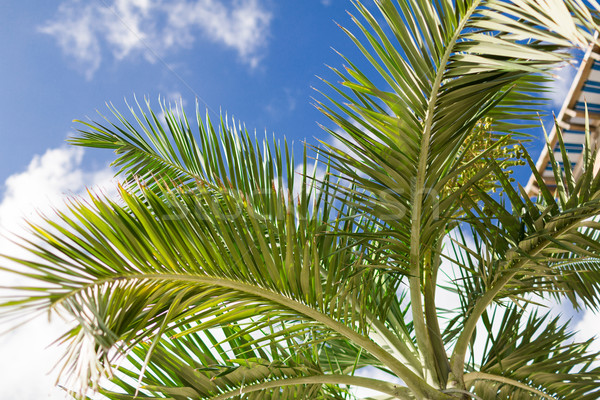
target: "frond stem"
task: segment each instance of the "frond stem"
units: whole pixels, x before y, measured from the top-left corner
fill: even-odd
[[[387,382],[369,378],[356,376],[327,374],[328,375],[320,375],[295,378],[278,379],[257,384],[250,385],[221,394],[212,398],[211,400],[224,400],[244,394],[270,389],[278,388],[286,386],[318,384],[345,385],[356,386],[371,389],[391,396],[398,399],[404,400],[413,399],[407,394],[408,388]]]
[[[424,124],[416,175],[416,181],[411,213],[410,266],[409,282],[412,316],[418,345],[425,361],[427,370],[435,374],[435,351],[431,348],[434,344],[429,338],[429,334],[425,321],[421,285],[421,254],[420,250],[421,244],[421,225],[423,198],[425,190],[424,186],[427,171],[434,114],[446,66],[454,50],[454,46],[472,14],[478,6],[481,0],[476,0],[466,12],[456,28],[440,61],[428,103]],[[432,334],[441,336],[441,332],[432,332]],[[438,383],[444,379],[437,377]]]
[[[549,400],[556,400],[556,398],[549,395],[541,391],[531,387],[521,382],[502,376],[495,375],[481,372],[472,372],[464,375],[464,379],[465,383],[470,382],[477,380],[487,380],[502,383],[516,387],[530,392],[539,395],[539,396]]]
[[[398,378],[402,379],[415,394],[421,398],[439,398],[439,392],[392,355],[369,338],[355,331],[351,328],[312,308],[298,301],[267,289],[257,286],[231,280],[225,278],[209,276],[196,276],[173,274],[132,274],[126,275],[121,275],[96,281],[90,285],[86,285],[79,290],[70,292],[54,303],[56,304],[80,291],[90,287],[125,279],[132,280],[177,281],[221,287],[245,293],[265,299],[297,312],[325,326],[335,332],[343,336],[370,353],[390,369]],[[451,397],[440,397],[443,399]]]
[[[371,315],[367,311],[366,315],[375,332],[372,332],[379,336],[388,343],[394,353],[400,353],[397,355],[406,360],[407,364],[412,365],[412,370],[419,374],[422,374],[422,360],[420,360],[411,340],[407,335],[401,335],[401,337],[396,337],[394,333],[375,317]],[[407,342],[412,345],[412,349],[408,346]]]

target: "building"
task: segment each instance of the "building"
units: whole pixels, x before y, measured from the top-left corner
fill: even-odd
[[[563,160],[559,145],[555,126],[551,131],[549,138],[555,158],[564,168],[564,163],[568,161],[573,169],[576,179],[581,172],[583,157],[583,149],[585,138],[585,107],[587,102],[590,132],[593,146],[599,141],[600,127],[600,47],[593,45],[586,53],[560,111],[557,117],[557,121],[563,133],[563,138],[569,160]],[[536,164],[536,168],[550,188],[556,188],[555,178],[550,163],[550,156],[545,146]],[[530,197],[537,197],[539,189],[535,179],[532,175],[525,189]],[[596,174],[600,168],[600,155],[596,160],[594,168]]]

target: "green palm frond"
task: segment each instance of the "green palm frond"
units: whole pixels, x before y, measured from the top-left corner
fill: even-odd
[[[294,346],[311,346],[333,338],[344,338],[353,342],[392,371],[419,387],[421,380],[419,365],[409,368],[370,339],[367,332],[369,319],[364,317],[370,303],[378,299],[378,269],[360,268],[368,259],[357,255],[349,238],[323,235],[330,218],[325,212],[329,205],[318,203],[331,195],[325,179],[319,195],[315,195],[313,213],[306,213],[307,193],[304,189],[298,202],[273,185],[266,196],[240,196],[229,190],[219,190],[216,182],[199,181],[194,191],[188,186],[175,191],[161,186],[159,182],[149,188],[137,179],[133,188],[120,187],[119,201],[92,195],[89,200],[72,200],[68,212],[58,213],[58,220],[46,219],[45,226],[31,226],[36,238],[47,245],[40,246],[31,241],[24,244],[38,260],[14,260],[30,267],[27,277],[52,284],[44,293],[5,305],[5,313],[21,313],[25,310],[51,309],[76,319],[79,325],[65,335],[70,348],[65,364],[68,371],[83,379],[82,386],[98,379],[98,366],[109,367],[111,351],[128,352],[144,341],[159,341],[166,330],[192,324],[185,334],[232,324],[243,326],[240,336],[270,331],[261,345],[290,338],[303,338]],[[352,219],[341,219],[336,229],[354,230]]]
[[[150,344],[141,343],[133,349],[127,360],[128,366],[121,366],[117,372],[117,379],[113,379],[112,383],[117,384],[123,394],[119,394],[117,390],[100,390],[103,394],[112,399],[133,399],[139,391],[137,398],[162,398],[161,396],[187,398],[210,399],[277,398],[276,392],[283,397],[298,396],[309,399],[341,399],[345,397],[344,390],[332,384],[324,385],[317,381],[327,379],[319,367],[312,359],[313,355],[306,351],[289,352],[276,346],[266,350],[250,351],[248,338],[239,337],[239,346],[228,349],[223,345],[219,344],[212,330],[179,336],[180,331],[168,332],[168,336],[176,336],[178,340],[162,340],[152,352],[146,371],[142,373],[145,358],[150,350]],[[143,377],[141,391],[137,386],[137,379],[140,373]],[[232,335],[226,328],[220,335],[227,337]],[[206,345],[212,342],[214,349]],[[329,378],[332,383],[335,378]]]
[[[596,25],[593,16],[580,1],[557,2],[517,1],[469,1],[428,3],[415,0],[401,1],[396,5],[390,0],[376,1],[384,25],[360,2],[354,2],[363,21],[353,18],[365,39],[361,40],[345,30],[389,88],[384,91],[348,60],[346,72],[336,71],[354,97],[340,92],[348,103],[344,104],[330,97],[331,102],[340,112],[325,104],[320,104],[323,110],[345,133],[329,132],[352,149],[352,154],[331,147],[329,152],[340,160],[339,167],[376,196],[383,193],[388,195],[383,201],[407,212],[407,220],[395,221],[397,232],[411,227],[410,213],[414,208],[432,210],[435,197],[426,193],[441,193],[448,176],[453,174],[461,146],[478,121],[485,116],[493,118],[495,131],[515,133],[515,112],[520,121],[537,119],[540,85],[544,80],[544,75],[571,56],[565,51],[574,45],[586,46]],[[424,204],[415,205],[413,197],[416,191]],[[426,214],[422,217],[423,229],[430,224]]]
[[[574,334],[564,325],[559,324],[559,317],[551,318],[549,314],[539,316],[535,311],[526,318],[525,311],[514,304],[504,311],[499,327],[492,329],[492,325],[500,319],[492,314],[486,314],[482,320],[489,335],[480,366],[477,372],[465,374],[465,380],[474,386],[473,392],[486,399],[532,399],[594,399],[598,397],[600,384],[600,368],[594,368],[593,363],[600,353],[589,351],[593,339],[580,343],[572,340]]]
[[[143,368],[145,358],[150,350],[147,343],[138,344],[128,356],[126,364],[119,367],[111,381],[113,390],[102,388],[100,392],[111,399],[158,398],[162,396],[201,399],[263,399],[294,398],[317,399],[345,399],[350,397],[346,387],[357,385],[385,393],[392,398],[407,391],[385,381],[355,376],[340,371],[328,373],[321,370],[319,359],[326,350],[324,345],[319,350],[289,346],[291,352],[272,341],[268,347],[252,350],[252,338],[238,336],[238,345],[234,346],[228,326],[219,335],[215,329],[180,336],[182,330],[166,333],[177,340],[162,340],[152,352],[149,364],[143,374],[142,387],[138,387],[137,380]],[[340,342],[333,340],[326,344],[331,354],[340,355]],[[218,336],[228,338],[219,343]],[[359,365],[369,361],[367,356]],[[288,341],[295,340],[288,337]]]
[[[576,309],[581,309],[580,302],[591,308],[597,307],[593,299],[597,298],[600,293],[600,285],[595,284],[600,280],[600,259],[596,257],[583,256],[583,257],[571,255],[569,257],[565,257],[550,267],[554,270],[559,277],[558,282],[555,287],[564,289],[556,292],[556,298],[563,296],[567,296]],[[598,241],[598,230],[592,235],[592,240]]]
[[[267,197],[275,193],[290,191],[303,180],[305,198],[315,192],[315,183],[306,179],[306,168],[304,164],[304,178],[293,171],[295,166],[293,154],[285,142],[281,145],[253,137],[239,124],[224,118],[215,126],[207,115],[203,121],[197,105],[196,114],[196,127],[192,127],[184,111],[161,104],[162,120],[151,108],[146,100],[146,111],[138,104],[137,112],[133,107],[128,108],[136,123],[130,123],[114,106],[109,108],[119,123],[110,122],[107,118],[108,124],[81,122],[84,129],[79,130],[79,135],[70,139],[71,144],[81,146],[113,149],[118,156],[112,164],[118,169],[118,175],[130,183],[137,181],[159,193],[163,190],[159,186],[180,190],[198,190],[199,184],[221,191],[233,190],[247,197]],[[259,213],[278,211],[269,209],[277,200],[264,199],[259,205],[267,208]]]
[[[497,299],[534,293],[544,296],[548,293],[554,296],[567,295],[575,304],[579,301],[594,308],[598,307],[597,293],[599,289],[597,270],[574,270],[574,264],[560,264],[561,259],[568,253],[575,257],[597,257],[600,253],[597,224],[589,220],[600,213],[600,175],[594,177],[589,159],[582,174],[576,180],[568,167],[563,176],[560,165],[555,160],[550,159],[558,181],[566,183],[558,186],[556,198],[538,173],[534,172],[542,194],[536,204],[531,201],[519,185],[519,191],[513,187],[505,173],[494,160],[488,160],[494,167],[494,173],[503,188],[506,200],[498,200],[480,191],[479,204],[465,197],[468,204],[462,207],[470,216],[466,219],[473,228],[474,239],[483,243],[478,247],[488,254],[484,257],[476,256],[478,268],[471,280],[476,279],[483,283],[482,288],[472,301],[456,346],[453,352],[453,363],[462,364],[477,321],[491,303]],[[534,171],[534,164],[524,148],[525,157]],[[585,146],[587,153],[594,154],[588,140]],[[557,126],[557,134],[560,138],[562,134]]]
[[[600,214],[600,177],[593,177],[593,167],[584,168],[583,173],[576,180],[568,167],[561,173],[561,166],[553,159],[553,169],[557,172],[557,182],[564,182],[564,186],[559,183],[555,199],[547,185],[538,175],[538,183],[543,194],[535,204],[526,196],[522,187],[518,190],[514,188],[503,171],[496,165],[494,174],[502,185],[506,200],[498,200],[481,193],[481,205],[470,201],[468,211],[472,216],[466,220],[472,224],[475,236],[480,237],[486,249],[490,252],[489,261],[480,260],[480,265],[487,264],[491,269],[486,272],[488,284],[504,273],[514,273],[519,282],[516,286],[528,290],[535,286],[542,292],[546,289],[570,294],[575,306],[578,298],[590,307],[598,308],[597,297],[599,272],[595,260],[600,253],[598,242],[600,225],[590,219]],[[562,143],[562,133],[558,126],[557,135]],[[579,263],[569,262],[569,259],[587,261]],[[525,158],[532,164],[530,156],[524,151]],[[514,271],[516,264],[523,270]]]
[[[580,0],[544,2],[533,0],[503,1],[468,0],[453,2],[438,2],[377,0],[375,4],[379,19],[359,1],[354,1],[360,19],[352,17],[363,39],[344,29],[376,72],[373,80],[349,61],[345,71],[333,69],[348,92],[333,87],[342,100],[325,95],[329,104],[319,103],[319,108],[342,130],[328,132],[347,146],[348,151],[325,144],[325,152],[333,161],[333,166],[366,192],[351,192],[357,208],[384,224],[378,235],[390,253],[390,264],[404,268],[409,273],[412,312],[420,348],[430,370],[445,363],[445,350],[437,339],[441,335],[433,319],[431,327],[421,315],[435,315],[436,309],[431,296],[422,297],[421,287],[437,275],[436,264],[428,261],[428,252],[434,253],[439,239],[456,225],[449,222],[460,207],[461,192],[446,192],[446,185],[460,174],[464,144],[479,121],[486,117],[495,120],[493,130],[505,134],[518,134],[519,124],[514,120],[530,121],[537,117],[539,102],[534,98],[553,69],[571,58],[567,50],[574,46],[585,47],[593,38],[596,25],[595,14],[600,8],[591,9]],[[463,186],[465,191],[482,179],[487,180],[489,170],[485,168]],[[437,378],[440,385],[445,385],[444,370]],[[434,293],[430,286],[423,291]]]

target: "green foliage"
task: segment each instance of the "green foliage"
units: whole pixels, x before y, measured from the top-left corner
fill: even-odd
[[[589,342],[575,343],[571,331],[548,313],[526,311],[533,299],[568,299],[577,307],[600,307],[600,225],[593,220],[600,212],[600,177],[592,174],[597,153],[587,137],[582,174],[578,177],[551,159],[558,187],[554,193],[545,185],[524,146],[522,130],[536,121],[546,81],[556,67],[569,60],[572,46],[586,47],[594,39],[600,6],[593,1],[487,0],[376,0],[370,8],[355,0],[357,36],[343,28],[372,67],[372,79],[348,60],[345,71],[334,69],[342,86],[331,85],[318,106],[339,129],[327,130],[345,146],[322,145],[314,165],[306,148],[298,168],[287,143],[253,137],[237,123],[222,118],[217,125],[196,112],[196,124],[190,124],[185,113],[163,108],[164,117],[138,106],[129,120],[112,108],[116,122],[83,123],[72,144],[115,150],[120,185],[117,199],[91,193],[87,199],[71,199],[66,210],[30,228],[34,238],[20,241],[32,256],[27,259],[5,258],[23,265],[30,284],[0,305],[4,317],[21,317],[48,310],[73,319],[75,324],[62,338],[67,347],[62,370],[74,397],[83,397],[91,387],[110,399],[156,398],[181,399],[344,399],[353,397],[350,386],[376,390],[389,399],[543,399],[591,399],[599,396],[600,376]],[[462,304],[444,323],[435,295],[447,267],[458,271],[458,278],[449,283]],[[525,163],[531,168],[542,192],[534,202],[510,177],[512,167]],[[399,379],[397,384],[356,374],[363,367],[374,367]],[[480,321],[488,344],[481,352],[474,345]]]

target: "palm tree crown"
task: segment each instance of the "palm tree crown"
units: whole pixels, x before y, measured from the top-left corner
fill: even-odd
[[[113,108],[114,122],[83,123],[72,144],[114,150],[121,184],[116,198],[91,193],[87,199],[71,199],[67,210],[30,227],[36,239],[22,242],[32,255],[30,259],[10,259],[28,267],[22,274],[35,282],[1,305],[5,317],[50,310],[75,320],[62,339],[67,345],[63,370],[75,397],[84,397],[90,387],[110,399],[156,398],[185,399],[345,399],[353,396],[350,386],[376,390],[386,399],[595,399],[600,395],[600,369],[593,364],[599,355],[587,350],[592,342],[575,343],[572,331],[544,310],[527,311],[531,299],[568,298],[575,306],[597,309],[600,304],[600,225],[592,219],[600,213],[600,177],[592,173],[597,153],[587,134],[582,173],[577,176],[551,159],[558,187],[555,192],[547,187],[522,143],[522,129],[536,124],[544,90],[554,68],[571,59],[570,49],[594,42],[600,7],[594,0],[376,0],[368,7],[354,0],[356,34],[342,27],[372,67],[370,77],[347,59],[345,70],[334,69],[342,84],[327,84],[317,107],[339,128],[328,131],[339,143],[304,149],[300,174],[287,143],[256,138],[232,120],[213,121],[197,112],[192,124],[185,113],[165,107],[162,115],[141,107],[128,120]],[[515,164],[530,165],[541,192],[534,202],[509,176]],[[444,285],[460,299],[460,308],[447,310],[435,300]],[[364,367],[377,368],[397,379],[379,380],[356,373]],[[314,150],[316,163],[307,154]]]

